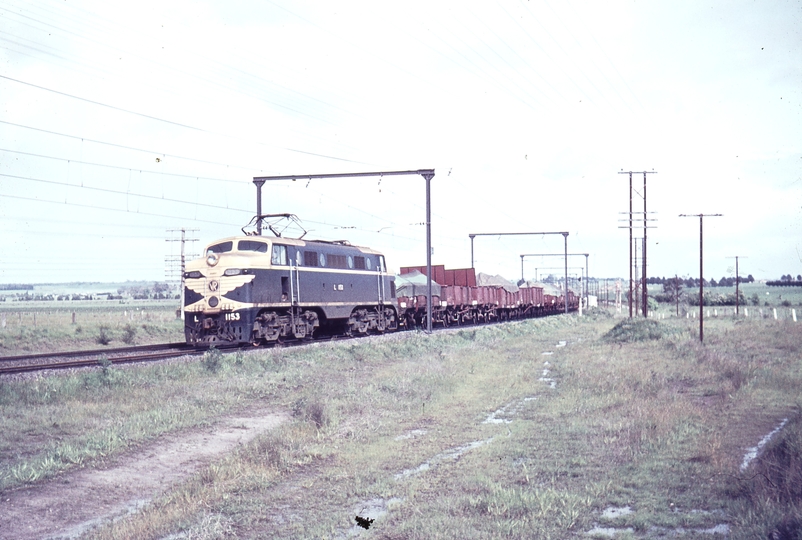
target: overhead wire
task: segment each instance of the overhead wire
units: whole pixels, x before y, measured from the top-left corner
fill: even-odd
[[[613,90],[620,100],[630,112],[634,114],[634,110],[629,105],[629,104],[618,91],[618,89],[607,77],[603,69],[602,71],[596,62],[591,61],[590,63],[598,72],[607,83],[609,87],[613,89]],[[585,51],[586,49],[571,31],[570,26],[564,23],[556,11],[547,0],[542,0],[552,12],[557,20],[563,27],[566,34],[571,37],[581,50]],[[598,48],[602,50],[597,41],[596,43]]]
[[[3,75],[0,75],[0,78],[12,81],[21,84],[81,101],[149,119],[183,128],[242,141],[247,140],[240,137],[222,133],[161,118],[100,102],[42,86]],[[327,155],[293,148],[274,145],[262,142],[248,141],[252,143],[270,147],[291,152],[333,160],[368,165],[368,163],[352,160],[345,158]]]
[[[179,199],[168,198],[161,196],[141,194],[85,185],[76,185],[71,183],[28,177],[0,173],[0,177],[14,178],[20,180],[25,180],[53,185],[57,185],[81,189],[101,192],[122,195],[129,197],[138,197],[138,198],[185,204],[209,208],[231,211],[241,212],[251,214],[252,211],[243,209],[227,207],[217,205],[187,201]]]
[[[645,108],[626,80],[620,72],[615,64],[606,52],[604,48],[599,44],[594,35],[587,26],[581,16],[576,10],[569,0],[565,2],[574,13],[576,19],[583,25],[585,32],[594,42],[605,57],[610,65],[619,77],[638,105],[643,109]]]
[[[511,72],[520,76],[518,70],[503,56],[493,47],[490,47],[483,38],[463,23],[463,27],[489,51],[510,68]],[[539,106],[544,107],[540,102],[532,97],[530,92],[523,88],[514,80],[504,72],[497,68],[495,64],[486,60],[488,64],[495,68],[498,73],[499,73],[525,95],[533,99]],[[503,43],[499,36],[482,21],[466,6],[463,10],[472,16],[498,39]]]
[[[286,109],[291,112],[325,122],[332,123],[327,120],[314,116],[299,108],[293,108],[278,102],[269,100],[259,95],[246,93],[239,89],[219,83],[225,78],[205,78],[192,71],[188,71],[176,66],[167,66],[150,58],[144,57],[136,53],[110,45],[109,43],[92,39],[82,32],[74,32],[60,26],[19,13],[12,13],[15,15],[49,27],[88,42],[98,44],[109,49],[122,53],[173,72],[179,72],[186,76],[198,79],[207,84],[231,90],[275,106]],[[185,54],[191,54],[200,58],[206,63],[210,62],[223,65],[207,58],[184,50]],[[103,19],[109,25],[122,26],[115,22]],[[303,96],[309,98],[299,92],[283,87],[286,89]],[[60,20],[63,24],[63,11],[59,15]],[[87,20],[83,18],[78,21],[85,24]],[[310,98],[325,104],[331,105],[315,98]],[[96,30],[106,30],[101,27]],[[123,26],[127,30],[131,30]],[[223,66],[229,68],[231,66]]]
[[[52,156],[2,148],[0,148],[0,152],[5,152],[34,157],[80,164],[113,169],[117,170],[134,171],[156,175],[200,180],[200,179],[219,182],[235,183],[239,185],[243,185],[242,181],[226,179],[217,177],[208,177],[197,175],[183,174],[157,171],[128,167],[90,162]]]
[[[168,153],[158,150],[150,150],[131,146],[108,142],[81,136],[67,134],[11,122],[0,119],[0,123],[31,130],[93,143],[124,149],[132,150],[149,154],[167,157],[211,165],[234,168],[243,170],[252,171],[259,170],[260,173],[265,172],[257,168],[211,161]],[[220,179],[224,181],[238,183],[240,181]],[[194,175],[187,175],[192,177]]]

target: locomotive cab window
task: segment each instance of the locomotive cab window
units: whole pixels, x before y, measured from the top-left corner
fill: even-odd
[[[274,265],[287,265],[288,258],[287,255],[287,246],[274,244],[272,249],[271,262]]]
[[[354,268],[358,270],[365,270],[366,268],[366,261],[365,257],[361,256],[355,256],[354,259]]]
[[[377,266],[378,270],[382,272],[386,272],[386,270],[384,256],[380,255],[378,257]]]
[[[246,240],[242,240],[238,242],[237,249],[240,251],[253,251],[263,253],[267,253],[267,245],[265,242]]]
[[[224,242],[217,244],[209,246],[206,251],[207,255],[211,253],[221,253],[228,252],[232,251],[233,247],[233,241],[227,241],[229,242]]]

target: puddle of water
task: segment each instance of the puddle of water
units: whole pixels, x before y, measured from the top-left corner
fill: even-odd
[[[704,534],[715,534],[728,535],[730,531],[730,528],[728,524],[720,524],[708,529],[702,529],[697,531]]]
[[[707,529],[692,528],[694,529],[688,529],[681,527],[673,528],[657,527],[653,526],[648,529],[648,533],[649,537],[654,536],[664,537],[665,536],[683,536],[687,534],[697,534],[719,535],[728,536],[730,532],[730,526],[727,524],[719,524],[715,526]]]
[[[740,467],[740,471],[743,472],[747,469],[751,462],[756,458],[760,451],[771,439],[775,435],[783,428],[788,421],[786,417],[775,429],[760,440],[757,446],[749,449],[744,456],[743,461]]]
[[[559,341],[557,345],[555,346],[559,347],[562,347],[566,346],[566,341]]]
[[[549,367],[551,365],[548,361],[544,361],[544,364],[543,362],[544,367]]]
[[[634,511],[628,506],[623,507],[609,507],[604,510],[601,515],[603,518],[610,519],[615,519],[619,517],[631,514]]]
[[[394,477],[396,481],[402,480],[425,471],[437,465],[446,459],[455,460],[465,453],[469,451],[489,443],[493,441],[496,437],[492,437],[484,440],[473,441],[464,445],[447,450],[436,455],[414,469],[407,469],[395,475]]]
[[[554,354],[553,351],[545,351],[547,352],[543,352],[542,355],[547,356],[553,355]]]
[[[545,377],[549,374],[550,370],[544,368],[542,372],[542,376]]]
[[[368,530],[356,523],[355,517],[358,516],[363,519],[370,520],[370,524],[387,514],[390,506],[403,502],[402,498],[393,497],[388,499],[376,498],[361,502],[352,507],[352,514],[351,518],[354,523],[351,528],[347,530],[345,537],[350,538],[358,536]],[[343,539],[343,536],[338,537]]]
[[[553,389],[556,388],[556,382],[554,379],[543,377],[542,377],[537,380],[539,381],[549,383],[549,387]]]
[[[532,401],[537,399],[536,395],[535,397],[526,397],[516,405],[512,402],[507,404],[490,414],[482,423],[485,424],[508,424],[513,421],[509,418],[514,416],[518,411],[521,405],[526,402]]]
[[[393,439],[396,441],[409,439],[421,436],[427,433],[427,430],[423,429],[413,429],[407,433],[398,436]]]
[[[503,415],[506,411],[513,403],[510,403],[495,411],[490,414],[482,423],[485,424],[490,424],[511,423],[511,420],[504,418],[500,418],[497,416]],[[510,412],[514,414],[514,410]]]
[[[594,528],[584,534],[587,536],[596,537],[602,537],[613,538],[619,533],[625,533],[623,532],[631,533],[635,532],[633,528],[627,528],[621,529],[610,527],[603,527],[595,526]]]

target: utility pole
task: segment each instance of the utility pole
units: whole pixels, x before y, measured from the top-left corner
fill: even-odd
[[[640,304],[639,300],[640,298],[640,291],[638,275],[638,243],[637,241],[642,239],[635,237],[633,242],[634,250],[634,259],[631,261],[633,269],[630,271],[634,273],[634,310],[636,314],[639,312]],[[632,296],[632,287],[629,292]]]
[[[646,182],[646,174],[656,174],[656,171],[641,171],[636,173],[632,171],[624,172],[623,170],[617,174],[629,174],[629,180],[630,195],[629,212],[630,248],[630,299],[629,303],[630,319],[633,315],[632,305],[633,283],[633,275],[632,271],[633,261],[632,257],[633,245],[632,229],[633,223],[633,197],[632,174],[643,174],[643,229],[642,266],[641,286],[642,300],[642,313],[645,319],[648,315],[648,291],[646,283],[647,277],[647,262],[646,251],[648,222],[647,215]]]
[[[703,295],[703,217],[719,217],[723,214],[700,214],[702,213],[692,215],[680,214],[679,217],[699,217],[700,225],[700,278],[699,301],[699,305],[700,311],[699,315],[700,323],[700,342],[703,342],[703,320],[704,316]]]
[[[736,315],[739,315],[739,260],[739,256],[735,256],[727,258],[734,258],[736,262]],[[747,258],[746,256],[742,258]]]
[[[165,240],[168,242],[180,242],[180,256],[170,255],[165,257],[166,269],[166,276],[168,281],[175,281],[176,274],[178,274],[180,287],[180,315],[183,321],[184,315],[183,311],[185,288],[185,280],[184,276],[185,270],[185,264],[187,256],[197,258],[198,254],[187,254],[185,247],[186,242],[197,242],[198,238],[186,238],[186,232],[196,232],[200,229],[188,229],[183,228],[179,229],[167,229],[168,233],[180,232],[180,238],[169,238]]]
[[[678,276],[679,275],[675,274],[674,286],[674,290],[676,303],[676,316],[679,317],[679,285]]]

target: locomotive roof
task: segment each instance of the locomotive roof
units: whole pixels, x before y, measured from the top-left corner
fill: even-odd
[[[276,244],[297,246],[299,247],[312,246],[319,247],[326,246],[336,248],[350,248],[368,254],[381,255],[382,253],[371,248],[360,246],[351,245],[348,241],[342,240],[337,241],[315,240],[304,240],[291,238],[277,237],[268,237],[256,235],[239,235],[229,237],[221,238],[207,244],[206,247],[230,241],[234,242],[242,240],[253,241],[261,241],[270,242]]]

